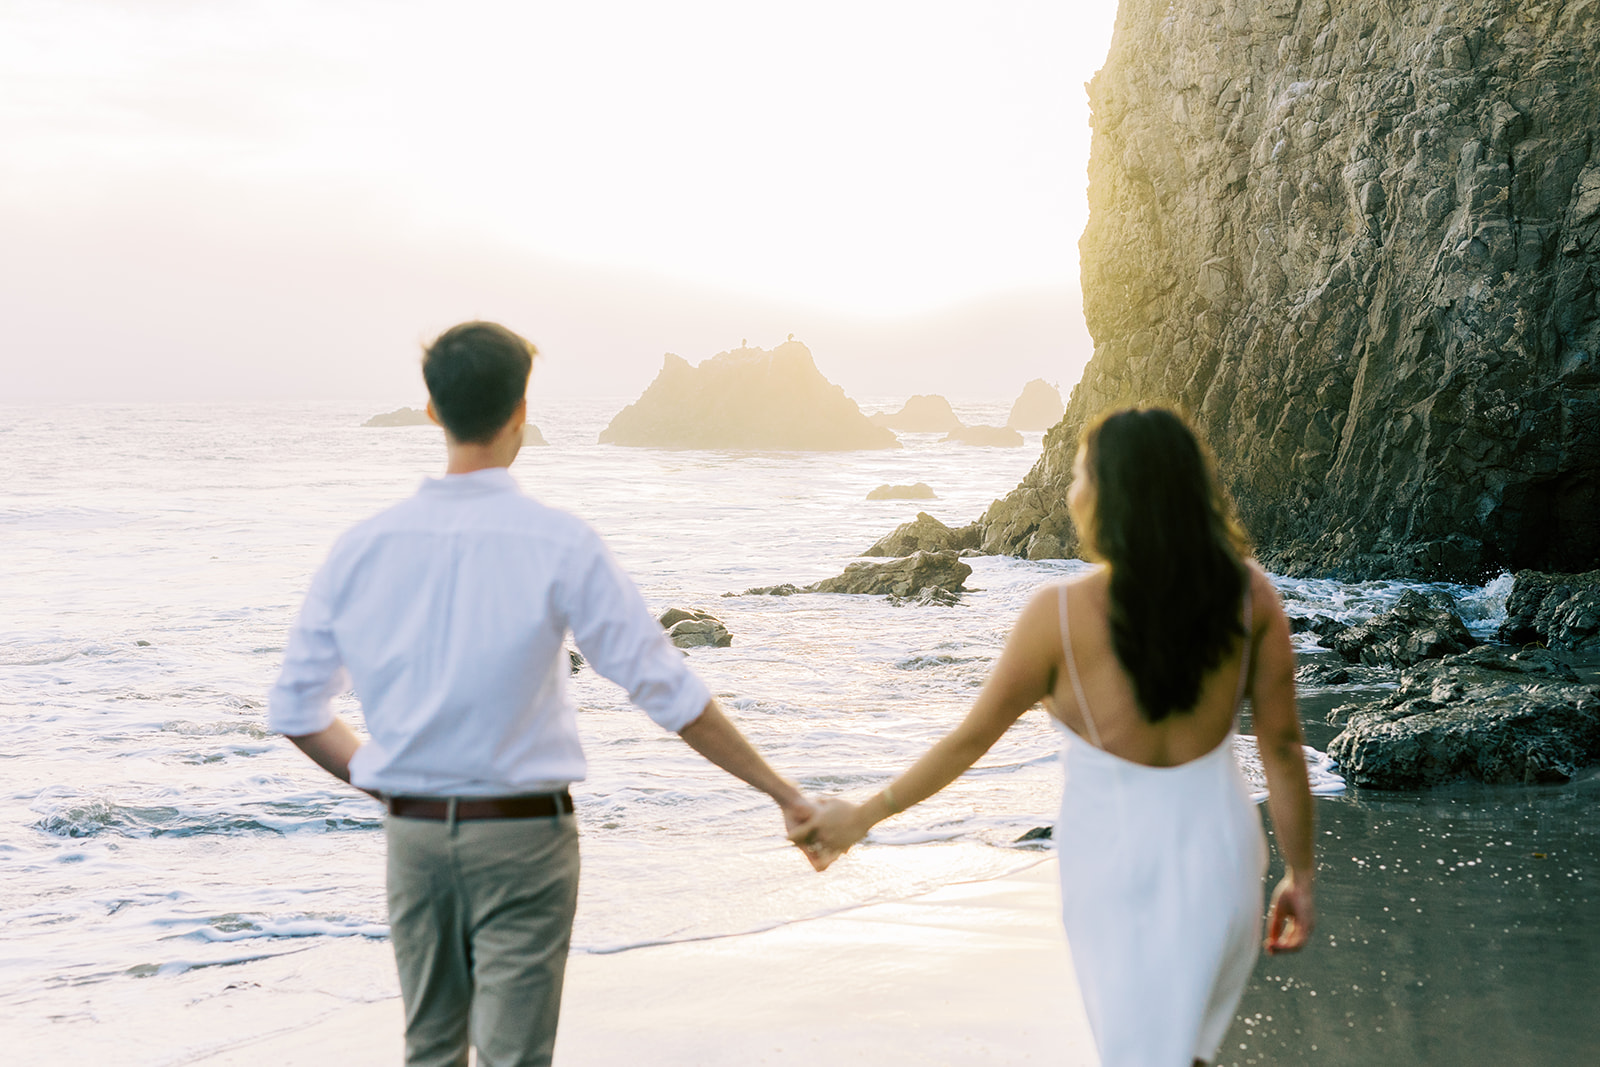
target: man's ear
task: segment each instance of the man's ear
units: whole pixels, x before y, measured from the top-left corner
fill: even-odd
[[[433,402],[430,398],[425,407],[425,411],[429,419],[437,426],[442,427],[442,423],[438,415]]]

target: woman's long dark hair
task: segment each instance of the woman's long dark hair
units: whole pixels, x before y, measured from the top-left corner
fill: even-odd
[[[1191,710],[1198,700],[1202,677],[1221,663],[1244,634],[1240,613],[1248,575],[1242,561],[1249,544],[1218,482],[1207,450],[1183,419],[1170,410],[1154,407],[1114,411],[1093,422],[1082,435],[1085,468],[1095,490],[1091,530],[1080,531],[1092,552],[1110,565],[1110,626],[1115,654],[1134,682],[1138,704],[1147,721],[1157,723],[1173,713]]]

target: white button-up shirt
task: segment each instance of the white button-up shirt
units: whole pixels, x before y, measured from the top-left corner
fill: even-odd
[[[505,467],[426,480],[416,495],[348,531],[313,579],[300,615],[290,634],[280,677],[271,691],[268,720],[273,731],[296,736],[318,732],[333,723],[332,697],[354,686],[371,737],[350,760],[352,783],[364,788],[397,795],[490,796],[555,790],[585,777],[586,768],[567,682],[570,668],[563,641],[569,629],[591,666],[618,685],[663,728],[677,731],[698,717],[711,695],[687,666],[598,535],[584,521],[524,496]]]

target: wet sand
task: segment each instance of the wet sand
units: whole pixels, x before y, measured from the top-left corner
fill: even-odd
[[[1260,958],[1218,1064],[1374,1063],[1475,1065],[1588,1063],[1600,1048],[1600,930],[1595,889],[1600,880],[1600,775],[1599,771],[1560,787],[1501,788],[1461,785],[1415,795],[1361,790],[1318,802],[1319,922],[1313,943],[1302,955]],[[557,1064],[747,1065],[1095,1064],[1060,926],[1053,859],[1008,878],[947,887],[933,893],[754,934],[571,959]],[[273,1034],[252,1018],[255,1035],[151,1062],[226,1065],[342,1063],[350,1067],[399,1063],[401,1011],[393,997],[330,1010],[309,1000],[297,1010],[280,1002]],[[1302,698],[1308,741],[1322,749],[1337,730],[1321,720],[1330,707],[1356,697],[1347,687]],[[385,945],[363,949],[363,973],[379,967],[393,981]],[[309,970],[287,976],[279,991],[304,987]]]
[[[1577,782],[1555,787],[1491,787],[1463,784],[1417,794],[1351,789],[1345,797],[1318,803],[1319,917],[1313,945],[1297,956],[1261,957],[1218,1059],[1218,1064],[1371,1063],[1477,1065],[1590,1063],[1600,1058],[1600,892],[1600,773],[1600,768]],[[1338,730],[1322,721],[1328,709],[1353,698],[1347,691],[1302,697],[1308,742],[1322,749]],[[1276,854],[1270,881],[1282,876]]]
[[[745,1067],[756,1064],[855,1067],[1002,1064],[1092,1064],[1096,1061],[1059,922],[1054,862],[1047,860],[1008,878],[949,886],[917,898],[869,906],[756,934],[643,948],[610,955],[575,955],[570,960],[555,1061],[565,1067],[640,1064],[656,1067]],[[390,999],[342,1008],[291,1032],[269,1034],[180,1062],[215,1067],[296,1067],[334,1063],[349,1067],[391,1067],[401,1059],[399,1003]]]

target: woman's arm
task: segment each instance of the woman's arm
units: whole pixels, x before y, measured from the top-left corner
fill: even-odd
[[[1022,713],[1053,691],[1060,655],[1055,586],[1036,594],[1022,612],[993,671],[965,719],[883,790],[859,806],[834,799],[820,804],[816,816],[799,826],[790,837],[796,843],[813,846],[823,855],[819,869],[860,840],[878,822],[916,804],[941,790],[980,758]]]
[[[1279,848],[1289,869],[1274,893],[1266,947],[1269,952],[1296,951],[1306,943],[1314,924],[1314,899],[1313,810],[1295,698],[1293,653],[1288,622],[1278,596],[1263,572],[1251,565],[1253,607],[1256,620],[1255,651],[1249,688],[1254,728],[1269,790],[1268,806]]]

